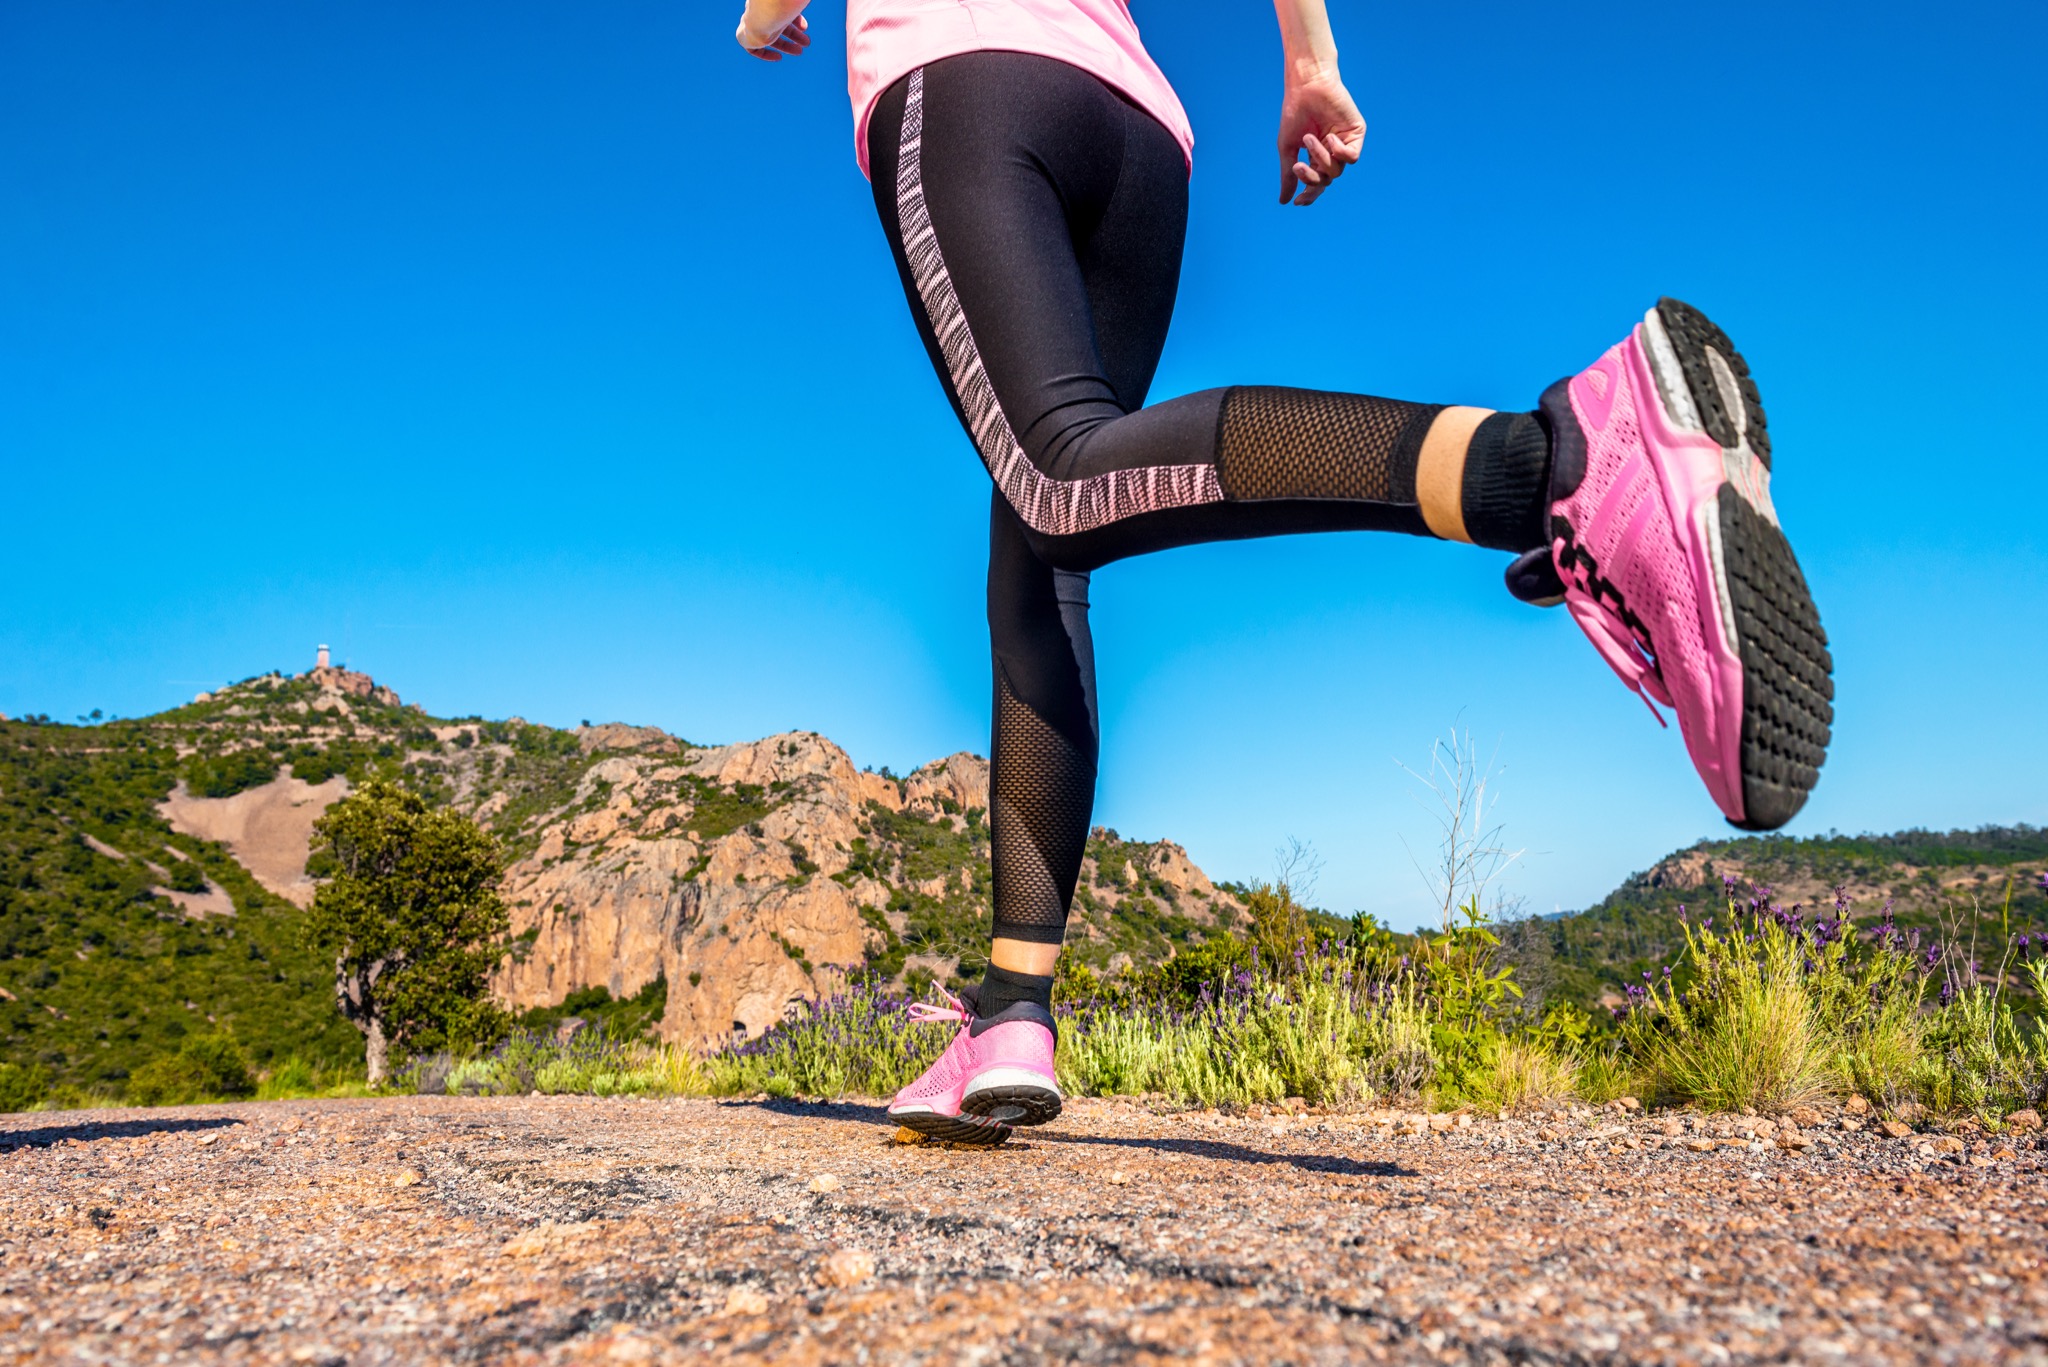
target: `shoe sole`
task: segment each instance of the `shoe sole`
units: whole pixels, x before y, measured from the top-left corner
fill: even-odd
[[[1013,1131],[1009,1126],[975,1115],[947,1116],[928,1111],[890,1114],[890,1119],[903,1127],[940,1141],[965,1147],[994,1147],[1002,1144],[1012,1137]]]
[[[1024,1127],[1044,1124],[1058,1117],[1064,1101],[1056,1087],[1047,1085],[1040,1074],[1021,1068],[993,1068],[970,1081],[962,1102],[962,1110],[1001,1124]]]
[[[1742,830],[1765,831],[1780,828],[1799,811],[1817,782],[1832,734],[1832,660],[1816,606],[1770,500],[1771,446],[1761,398],[1746,362],[1721,328],[1692,306],[1666,297],[1646,317],[1642,334],[1667,420],[1676,427],[1706,434],[1722,447],[1724,480],[1705,518],[1724,631],[1742,663],[1742,717],[1739,752],[1744,816],[1729,821]]]

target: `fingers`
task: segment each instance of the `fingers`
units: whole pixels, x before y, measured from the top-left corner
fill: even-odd
[[[801,15],[766,42],[757,43],[752,40],[743,18],[736,35],[740,44],[750,55],[765,61],[779,61],[785,56],[799,56],[811,43],[807,19]]]
[[[1315,202],[1343,172],[1347,166],[1356,164],[1360,153],[1357,146],[1347,144],[1335,136],[1310,133],[1303,135],[1300,152],[1301,160],[1291,162],[1283,174],[1285,178],[1298,182],[1302,188],[1292,199],[1293,204],[1305,207]],[[1282,203],[1288,202],[1284,194]]]

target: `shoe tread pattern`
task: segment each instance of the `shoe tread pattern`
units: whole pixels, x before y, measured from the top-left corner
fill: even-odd
[[[1815,784],[1831,738],[1833,686],[1827,638],[1803,575],[1784,534],[1738,495],[1732,485],[1724,485],[1718,500],[1726,579],[1733,607],[1744,680],[1741,757],[1745,820],[1734,824],[1749,830],[1773,830],[1785,824],[1803,805]]]
[[[1048,1088],[1020,1084],[985,1088],[975,1092],[963,1101],[963,1109],[985,1117],[1000,1109],[1019,1108],[1022,1114],[1004,1117],[1000,1124],[1032,1127],[1056,1119],[1063,1107],[1059,1093]]]
[[[1735,378],[1746,412],[1746,433],[1750,444],[1767,470],[1771,468],[1771,444],[1759,391],[1748,366],[1727,335],[1702,312],[1684,302],[1666,297],[1658,301],[1657,309],[1674,348],[1683,376],[1698,406],[1708,433],[1725,448],[1736,449],[1745,433],[1745,425],[1729,411],[1706,354],[1708,347],[1720,353]]]
[[[975,1116],[966,1115],[950,1117],[929,1113],[915,1113],[892,1117],[901,1126],[939,1141],[966,1147],[993,1147],[1001,1145],[1012,1137],[1012,1127]]]

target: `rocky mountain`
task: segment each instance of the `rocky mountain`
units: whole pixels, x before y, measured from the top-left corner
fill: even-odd
[[[510,859],[504,890],[517,942],[493,987],[515,1009],[655,995],[662,1037],[700,1047],[762,1032],[802,1002],[841,990],[853,973],[877,974],[909,986],[978,974],[989,910],[987,762],[957,753],[902,778],[862,770],[822,735],[796,732],[736,745],[701,746],[652,728],[612,724],[563,730],[522,721],[432,717],[362,674],[322,666],[297,676],[261,675],[153,717],[88,726],[0,720],[0,1057],[40,1060],[73,1084],[110,1084],[203,1022],[231,1027],[259,1057],[352,1055],[353,1031],[334,1028],[329,974],[296,940],[296,915],[311,901],[321,870],[307,867],[311,826],[329,805],[376,772],[476,818],[499,838]],[[1232,925],[1243,909],[1170,842],[1138,842],[1098,829],[1088,844],[1072,942],[1080,959],[1103,967],[1125,957],[1156,959]]]

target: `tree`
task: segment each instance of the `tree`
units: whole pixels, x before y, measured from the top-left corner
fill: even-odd
[[[317,892],[305,930],[312,943],[335,956],[337,1005],[365,1037],[369,1080],[374,1086],[387,1080],[393,1049],[401,1058],[426,1049],[494,1040],[506,1029],[507,1015],[487,996],[487,977],[507,952],[508,915],[496,891],[504,866],[495,841],[472,821],[452,811],[430,809],[420,797],[383,780],[370,780],[357,793],[333,805],[314,826],[314,852],[334,874]]]

